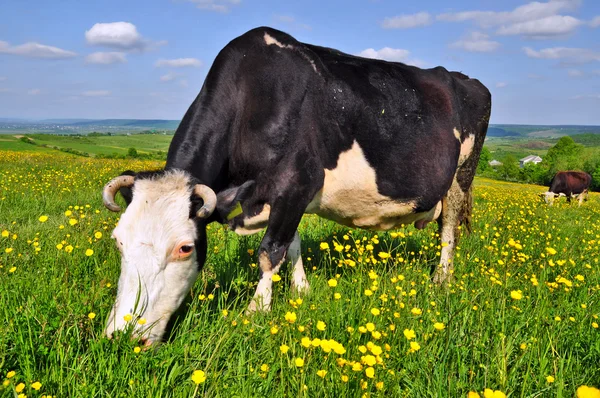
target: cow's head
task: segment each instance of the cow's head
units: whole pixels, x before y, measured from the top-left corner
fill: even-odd
[[[184,171],[159,171],[128,175],[122,175],[110,181],[103,189],[103,200],[106,207],[114,212],[121,210],[115,202],[115,195],[120,190],[128,205],[112,235],[121,254],[121,270],[116,301],[109,316],[105,332],[110,338],[115,330],[123,329],[130,321],[134,326],[134,335],[145,338],[148,343],[161,339],[170,318],[179,307],[196,279],[205,257],[205,222],[216,208],[217,198],[213,190],[204,185],[194,183],[192,178]]]
[[[551,206],[556,198],[564,197],[567,196],[563,193],[556,194],[556,193],[549,191],[546,192],[538,194],[540,195],[538,196],[543,197],[544,201]]]

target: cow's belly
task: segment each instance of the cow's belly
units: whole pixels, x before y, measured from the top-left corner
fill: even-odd
[[[369,229],[388,230],[403,225],[407,225],[421,220],[430,221],[436,219],[441,211],[441,201],[429,211],[414,213],[417,206],[416,201],[399,201],[380,194],[377,187],[375,170],[368,163],[360,146],[355,141],[350,150],[340,154],[336,168],[330,170],[326,169],[323,187],[313,199],[307,208],[305,212],[316,214],[350,227],[357,227]]]

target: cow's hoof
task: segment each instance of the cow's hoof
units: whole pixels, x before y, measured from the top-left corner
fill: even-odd
[[[433,282],[438,285],[440,286],[445,284],[451,282],[453,276],[449,273],[440,272],[436,271],[433,277]]]
[[[256,300],[253,299],[250,303],[246,311],[245,310],[245,315],[249,316],[254,314],[258,312],[268,312],[271,310],[270,305],[263,305],[259,304]]]
[[[305,295],[309,293],[310,289],[310,285],[306,279],[303,279],[298,282],[292,282],[291,286],[292,290],[301,295]]]

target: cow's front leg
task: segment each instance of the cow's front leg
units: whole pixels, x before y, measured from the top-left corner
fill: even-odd
[[[273,276],[277,274],[286,256],[292,261],[294,268],[294,287],[300,291],[308,289],[300,252],[300,240],[297,229],[306,208],[322,184],[324,173],[322,168],[317,167],[311,162],[311,158],[303,154],[302,163],[295,158],[284,171],[280,178],[275,177],[275,185],[279,187],[273,192],[269,201],[271,208],[267,229],[260,246],[258,253],[261,276],[256,292],[248,308],[248,312],[260,311],[268,311],[271,307]]]

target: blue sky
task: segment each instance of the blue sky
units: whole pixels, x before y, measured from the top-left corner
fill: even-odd
[[[47,118],[121,118],[180,119],[200,89],[207,72],[218,51],[232,39],[250,29],[264,25],[284,30],[302,41],[336,48],[344,52],[415,64],[424,67],[443,66],[480,79],[493,93],[492,123],[562,124],[600,124],[600,0],[497,1],[427,1],[413,2],[384,0],[330,1],[173,0],[118,1],[106,0],[17,1],[5,0],[0,5],[0,117]]]

